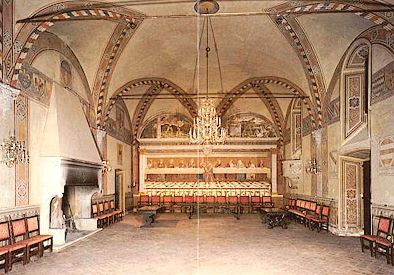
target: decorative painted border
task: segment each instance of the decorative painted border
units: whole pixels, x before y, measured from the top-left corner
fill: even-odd
[[[111,80],[114,69],[125,46],[131,38],[142,21],[140,20],[136,20],[135,23],[129,24],[125,27],[118,25],[111,37],[105,50],[98,69],[96,77],[95,85],[93,90],[95,98],[97,97],[97,116],[96,121],[97,127],[101,127],[102,123],[103,115],[103,106],[104,108],[108,90],[109,84]]]

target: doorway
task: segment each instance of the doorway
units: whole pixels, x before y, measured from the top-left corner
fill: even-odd
[[[115,192],[114,196],[115,208],[124,211],[125,209],[125,193],[124,189],[125,179],[125,173],[123,170],[117,169],[115,171]]]
[[[363,162],[363,206],[364,226],[364,234],[371,234],[371,162],[372,161],[368,160]]]

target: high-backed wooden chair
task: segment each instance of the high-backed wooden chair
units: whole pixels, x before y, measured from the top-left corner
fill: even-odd
[[[194,211],[194,205],[195,203],[194,196],[190,195],[187,195],[184,197],[183,206],[182,212],[187,213],[189,218],[190,220],[192,216]]]
[[[250,200],[249,196],[240,196],[239,198],[239,202],[241,213],[250,213],[251,206],[250,201]]]
[[[114,200],[110,200],[110,209],[113,214],[114,214],[114,218],[115,222],[121,221],[123,218],[123,211],[121,210],[119,210],[115,208],[115,204]]]
[[[115,215],[110,208],[109,203],[107,200],[105,201],[104,202],[104,212],[103,214],[107,216],[108,221],[108,225],[113,224],[115,221]]]
[[[391,264],[390,263],[394,266],[393,258],[394,258],[393,246],[394,226],[391,219],[390,220],[389,230],[390,232],[386,237],[378,238],[375,241],[374,250],[375,258],[377,254],[381,254],[386,256],[387,264]]]
[[[40,240],[36,239],[37,240],[31,240],[27,239],[27,229],[26,222],[25,218],[21,218],[10,221],[11,228],[12,244],[18,247],[19,249],[11,253],[10,258],[10,266],[15,262],[21,261],[25,264],[30,261],[30,255],[35,249],[39,249]]]
[[[164,195],[162,199],[161,207],[162,205],[165,209],[165,211],[172,212],[173,202],[173,197],[170,195]]]
[[[306,224],[310,230],[311,230],[315,229],[312,227],[312,222],[311,220],[315,218],[320,218],[321,216],[321,212],[322,206],[316,204],[315,209],[315,211],[313,213],[311,212],[307,214],[306,215]]]
[[[152,197],[151,195],[151,203],[149,204],[153,205],[158,206],[161,204],[161,196],[157,195],[153,195]]]
[[[313,231],[314,228],[317,228],[318,233],[319,232],[322,230],[326,230],[328,233],[329,225],[329,221],[330,207],[328,206],[322,206],[321,215],[318,217],[316,217],[310,218],[309,223],[310,221],[310,227]]]
[[[270,196],[263,196],[262,199],[262,207],[268,208],[272,208],[274,206],[272,201],[272,197]]]
[[[211,195],[207,195],[209,196],[206,196],[205,201],[205,205],[207,210],[209,209],[215,213],[216,211],[216,200],[215,196]]]
[[[216,204],[215,202],[216,208],[215,212],[221,211],[225,211],[225,210],[227,207],[227,203],[226,196],[217,196],[216,199]]]
[[[101,220],[101,223],[102,227],[108,226],[109,224],[109,218],[107,214],[105,213],[104,208],[104,204],[103,202],[99,202],[98,205],[98,214],[97,218]]]
[[[240,208],[238,200],[238,196],[229,195],[227,202],[227,207],[230,212],[230,213],[234,214],[237,220],[241,219],[240,218]]]
[[[374,247],[375,245],[375,241],[378,239],[385,239],[389,236],[391,219],[387,217],[379,216],[378,226],[377,233],[376,235],[364,235],[360,236],[361,248],[361,249],[363,253],[365,248],[371,249],[370,250],[371,256],[375,256],[375,251]]]
[[[176,195],[173,197],[172,212],[176,212],[176,210],[179,210],[179,212],[182,212],[183,208],[184,199],[183,196],[179,195]]]
[[[9,224],[6,220],[6,222],[1,222],[0,225],[0,260],[4,261],[4,264],[0,267],[4,269],[5,273],[7,273],[11,268],[10,264],[10,260],[11,236],[9,228]]]
[[[138,205],[138,207],[142,207],[145,206],[150,205],[150,203],[149,196],[147,195],[140,195]]]
[[[39,248],[39,256],[42,257],[45,250],[49,250],[51,253],[53,250],[53,236],[51,235],[40,235],[39,216],[37,215],[34,216],[28,217],[26,218],[28,239],[36,239],[40,241]]]
[[[262,200],[260,196],[251,196],[250,200],[251,204],[251,210],[252,212],[256,212],[258,210],[262,207]]]

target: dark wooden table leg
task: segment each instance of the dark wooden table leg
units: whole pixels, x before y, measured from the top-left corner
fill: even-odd
[[[143,226],[150,226],[152,223],[154,219],[153,218],[154,214],[150,213],[142,213],[143,220],[144,224]]]

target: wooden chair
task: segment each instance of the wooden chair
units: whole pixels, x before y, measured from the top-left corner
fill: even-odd
[[[103,228],[109,225],[109,220],[108,216],[104,211],[104,204],[105,203],[101,202],[99,203],[98,204],[98,214],[97,218],[101,220],[101,224]]]
[[[262,204],[262,200],[260,196],[251,196],[250,201],[251,199],[251,210],[252,212],[256,212],[258,210],[263,206]]]
[[[315,211],[312,213],[308,213],[305,218],[306,218],[306,224],[310,230],[313,230],[311,219],[316,218],[322,217],[321,216],[321,212],[322,206],[316,204]]]
[[[269,208],[273,208],[274,206],[272,201],[272,197],[270,196],[263,196],[262,199],[262,207]]]
[[[247,213],[250,213],[251,205],[249,196],[241,196],[239,198],[239,202],[241,214],[242,212],[243,214],[245,209]]]
[[[215,210],[216,212],[220,211],[224,212],[227,207],[226,196],[217,196],[216,199],[215,206]]]
[[[173,197],[170,195],[164,195],[162,200],[161,207],[162,205],[165,209],[165,211],[172,212],[174,211],[172,211],[173,205]]]
[[[211,195],[207,196],[206,195],[205,201],[207,212],[208,210],[213,211],[214,214],[216,210],[216,200],[215,196]]]
[[[149,204],[153,205],[158,206],[161,204],[161,196],[157,195],[153,195],[155,196],[151,196],[151,203]]]
[[[104,202],[104,212],[103,214],[107,217],[108,221],[108,225],[113,224],[115,221],[115,215],[112,211],[109,206],[109,202],[107,200],[105,201]]]
[[[13,263],[21,261],[25,264],[30,261],[30,252],[35,249],[38,248],[40,241],[38,240],[27,241],[27,230],[26,221],[24,217],[19,219],[13,220],[10,221],[11,234],[12,238],[11,237],[12,245],[16,247],[16,250],[10,252],[10,267]]]
[[[240,218],[240,207],[238,201],[238,197],[236,196],[229,196],[227,202],[227,208],[236,218],[238,221]]]
[[[184,200],[183,196],[177,195],[176,194],[173,198],[172,208],[172,212],[176,213],[174,212],[179,209],[180,212],[182,212],[183,208],[183,202],[184,204],[183,200]]]
[[[5,262],[2,264],[0,268],[3,268],[5,273],[6,273],[11,269],[10,264],[10,251],[11,237],[9,228],[9,224],[6,220],[6,222],[1,222],[0,225],[0,260]]]
[[[371,256],[376,256],[375,249],[374,250],[375,243],[377,239],[386,239],[388,236],[390,231],[390,227],[391,219],[387,217],[379,216],[378,226],[377,233],[376,235],[364,235],[360,236],[361,248],[361,249],[363,253],[365,248],[371,249],[370,250]]]
[[[36,239],[40,241],[39,250],[39,256],[42,257],[45,250],[49,250],[51,253],[53,250],[53,236],[51,235],[41,235],[40,233],[39,220],[39,215],[35,215],[35,216],[28,217],[26,218],[28,239]]]
[[[138,207],[142,207],[145,206],[150,205],[150,203],[149,196],[147,195],[140,195],[138,205]]]
[[[310,226],[311,230],[314,230],[314,228],[317,228],[318,233],[319,232],[322,230],[326,230],[328,233],[329,225],[329,221],[330,207],[328,206],[322,206],[321,215],[318,217],[316,217],[310,218],[309,223],[310,221]]]
[[[92,218],[96,218],[97,220],[97,227],[102,228],[103,228],[103,220],[100,216],[99,218],[98,205],[99,204],[95,203],[91,205],[91,216]]]
[[[114,214],[114,218],[115,222],[118,222],[122,220],[123,218],[123,211],[121,210],[119,210],[115,208],[115,204],[114,200],[110,200],[110,209],[113,214]]]
[[[192,216],[194,211],[194,202],[195,204],[194,196],[190,195],[186,195],[184,198],[183,203],[183,207],[181,212],[188,214],[188,218],[191,219]]]

